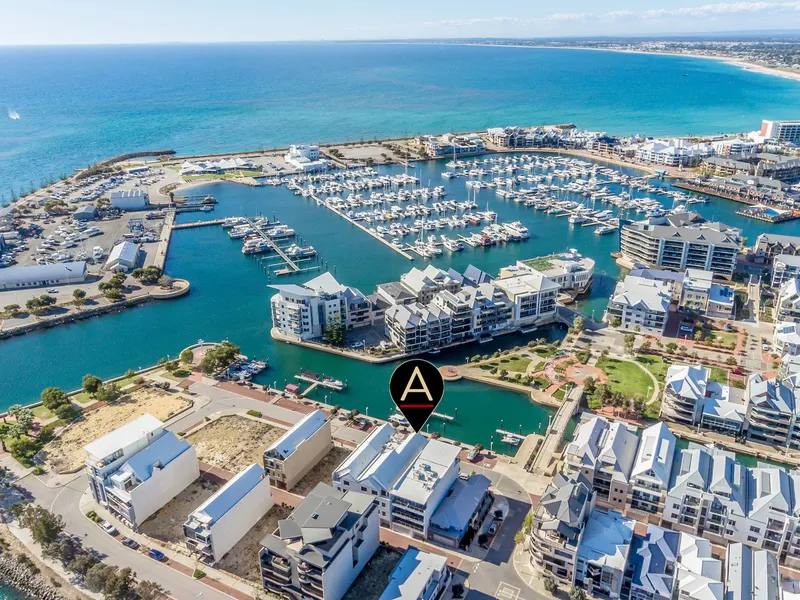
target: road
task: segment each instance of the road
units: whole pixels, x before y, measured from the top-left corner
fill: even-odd
[[[69,484],[60,488],[49,488],[35,476],[29,475],[17,482],[32,495],[32,500],[44,507],[61,515],[64,519],[68,533],[82,537],[85,546],[99,552],[105,562],[112,564],[131,567],[139,578],[155,581],[179,600],[186,600],[201,597],[205,600],[230,600],[229,596],[172,569],[122,545],[90,521],[81,513],[79,505],[82,496],[88,485],[86,476],[82,474]]]

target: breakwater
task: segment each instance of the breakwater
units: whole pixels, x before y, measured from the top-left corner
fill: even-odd
[[[37,600],[66,600],[65,596],[61,595],[57,590],[46,583],[43,577],[33,571],[32,566],[8,552],[4,552],[0,557],[0,580],[20,593],[25,597],[33,598]]]

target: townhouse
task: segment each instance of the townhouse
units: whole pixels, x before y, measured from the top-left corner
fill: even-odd
[[[183,526],[187,547],[204,562],[212,565],[222,559],[266,513],[274,504],[270,487],[270,480],[260,465],[253,464],[238,473],[219,490],[192,512]]]
[[[413,547],[409,547],[389,575],[389,583],[378,600],[435,600],[440,597],[447,588],[452,580],[452,574],[447,564],[447,559],[443,556],[423,551]]]
[[[776,325],[773,337],[773,351],[783,357],[800,355],[800,323],[792,322],[783,322]]]
[[[623,584],[633,537],[635,521],[624,517],[621,513],[611,510],[603,510],[595,508],[586,522],[576,555],[574,579],[573,584],[582,589],[590,595],[613,600],[621,596]]]
[[[772,264],[772,277],[771,284],[773,288],[780,289],[785,282],[791,279],[797,279],[800,275],[800,255],[792,254],[781,254],[774,257]]]
[[[280,521],[277,531],[262,538],[259,559],[262,586],[266,592],[297,599],[312,598],[319,600],[340,600],[379,546],[379,527],[376,501],[372,496],[354,491],[340,492],[323,483],[319,483],[294,510],[288,518]]]
[[[620,234],[621,254],[632,264],[650,268],[657,267],[677,271],[684,271],[689,268],[710,271],[716,275],[727,279],[731,278],[736,266],[741,239],[739,232],[722,224],[709,223],[700,225],[681,226],[653,224],[643,221],[623,225]]]
[[[789,447],[795,449],[800,448],[800,425],[797,420],[800,414],[793,389],[777,378],[766,379],[762,374],[754,374],[748,377],[745,393],[747,405],[744,425],[748,439],[761,443],[777,446]]]
[[[594,416],[580,424],[573,441],[564,449],[565,473],[574,477],[581,475],[590,482],[599,502],[616,509],[624,510],[629,494],[631,473],[635,462],[639,439],[636,432],[636,428],[621,421],[611,422],[602,417]]]
[[[684,312],[693,312],[697,314],[726,319],[732,318],[734,311],[734,291],[732,287],[713,283],[713,272],[701,269],[687,269],[681,287],[681,294],[678,309]]]
[[[333,447],[333,441],[330,422],[324,412],[316,410],[304,417],[293,427],[266,449],[263,456],[263,465],[272,485],[282,489],[291,490]]]
[[[751,250],[751,254],[756,262],[767,263],[771,264],[775,257],[782,255],[796,255],[800,254],[800,237],[796,236],[783,235],[770,233],[762,233],[757,237],[754,245]]]
[[[574,580],[576,555],[585,524],[595,507],[596,494],[591,488],[591,482],[580,475],[576,478],[557,473],[545,490],[533,515],[531,529],[528,536],[527,544],[531,557],[531,565],[540,573],[549,575],[565,585],[571,585]]]
[[[607,306],[606,315],[609,320],[616,318],[620,320],[620,328],[628,330],[635,330],[656,335],[663,335],[667,323],[671,299],[671,294],[667,283],[659,280],[640,278],[629,275],[622,281],[618,282]]]
[[[639,160],[660,165],[681,167],[698,165],[705,158],[714,155],[714,148],[710,144],[700,143],[692,143],[686,140],[676,138],[672,139],[656,139],[640,145],[635,152],[635,157]]]
[[[171,432],[165,431],[162,423],[150,415],[144,415],[85,446],[87,457],[85,463],[90,489],[95,500],[117,517],[136,529],[148,518],[199,477],[199,465],[195,448]]]
[[[784,281],[779,290],[775,301],[774,318],[776,322],[789,322],[800,323],[800,279],[793,278]]]
[[[480,154],[485,151],[483,140],[476,134],[457,135],[455,134],[444,134],[446,135],[436,136],[429,135],[417,137],[417,143],[422,146],[427,156],[437,158],[452,156],[464,156]]]
[[[746,412],[746,407],[743,399],[744,395],[741,390],[710,380],[710,369],[699,365],[671,365],[667,371],[662,399],[661,414],[666,419],[689,426],[697,426],[737,436],[742,431]]]
[[[632,545],[624,587],[623,597],[635,600],[724,600],[724,585],[722,581],[722,562],[712,556],[712,546],[707,540],[682,532],[666,530],[656,525],[650,524],[644,537],[635,536]]]
[[[503,292],[513,305],[512,318],[516,327],[526,327],[552,322],[555,316],[559,285],[550,280],[542,274],[537,272],[531,272],[519,276],[496,279],[494,285]]]
[[[670,477],[677,441],[673,433],[661,422],[646,429],[642,432],[634,463],[631,472],[628,498],[626,500],[626,514],[630,511],[636,511],[644,514],[649,519],[653,515],[659,515],[663,512],[665,499],[669,484]]]
[[[781,585],[778,562],[774,554],[765,550],[757,550],[739,542],[728,545],[725,561],[725,576],[726,600],[780,600],[784,595],[781,591]]]

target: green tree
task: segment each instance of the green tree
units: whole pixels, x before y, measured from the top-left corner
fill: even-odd
[[[584,393],[588,395],[594,394],[596,387],[596,381],[594,377],[589,376],[584,379],[583,385],[584,387]]]
[[[29,504],[20,517],[20,524],[24,527],[30,529],[32,537],[36,543],[43,547],[54,543],[64,530],[64,521],[60,516],[36,505]]]
[[[346,328],[339,316],[334,316],[323,328],[323,341],[330,346],[339,347],[343,346],[346,340]]]
[[[703,340],[703,334],[704,336],[702,329],[700,329],[695,332],[693,337],[695,341],[699,342]]]
[[[90,394],[96,393],[99,388],[102,384],[102,380],[98,377],[91,374],[86,374],[83,378],[82,383],[82,387],[84,391]]]
[[[135,574],[128,566],[116,571],[108,577],[103,593],[106,598],[112,600],[127,600],[131,595],[135,586]]]
[[[736,358],[732,356],[729,356],[726,360],[726,364],[727,364],[731,366],[737,366],[738,363]]]
[[[569,592],[569,600],[586,600],[586,595],[583,589],[574,585]]]
[[[92,567],[99,562],[89,553],[80,553],[65,567],[70,571],[76,573],[84,577]]]
[[[75,289],[73,292],[73,304],[76,306],[81,306],[85,303],[86,297],[86,291],[79,289]]]
[[[579,315],[573,321],[573,327],[576,332],[580,333],[584,329],[585,325],[585,321],[584,317]]]
[[[116,383],[105,383],[98,387],[94,397],[99,401],[107,403],[113,402],[119,398],[121,394]]]
[[[87,570],[84,580],[85,586],[91,591],[99,593],[100,592],[104,592],[106,585],[110,578],[114,576],[116,572],[116,567],[98,562]]]
[[[55,411],[55,415],[61,420],[68,422],[70,422],[77,418],[79,411],[74,408],[70,403],[59,406]]]
[[[622,322],[620,318],[615,316],[610,319],[609,324],[612,328],[617,328],[621,326]]]
[[[145,581],[140,581],[135,590],[136,594],[140,600],[158,600],[158,599],[167,597],[171,594],[155,582],[144,580]]]
[[[666,344],[665,348],[667,352],[671,354],[675,353],[678,347],[676,343],[674,342],[670,342]]]
[[[42,548],[43,557],[58,561],[65,567],[75,559],[78,553],[79,547],[71,537],[66,537],[61,540],[47,545]]]
[[[639,348],[639,352],[641,353],[645,353],[649,352],[652,346],[652,344],[649,340],[645,340],[640,346]]]
[[[543,586],[546,591],[552,595],[555,595],[558,589],[558,587],[554,579],[550,577],[544,577],[543,582]]]
[[[4,306],[4,311],[12,317],[18,316],[21,312],[21,308],[19,304],[11,304]]]
[[[69,402],[66,393],[61,389],[57,387],[49,387],[41,392],[41,400],[44,406],[51,411],[64,404]]]
[[[162,271],[157,266],[152,265],[147,267],[135,269],[131,274],[133,278],[138,280],[142,283],[151,285],[157,283],[162,275]]]
[[[194,358],[194,354],[191,349],[187,348],[181,352],[179,357],[181,362],[185,364],[192,364]]]
[[[203,373],[211,374],[229,365],[235,360],[239,353],[240,349],[238,346],[227,341],[223,342],[211,348],[206,351],[200,364],[200,368]]]

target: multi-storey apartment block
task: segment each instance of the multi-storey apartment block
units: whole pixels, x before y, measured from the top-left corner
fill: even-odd
[[[278,440],[265,450],[263,458],[264,469],[269,476],[271,484],[282,489],[291,490],[333,447],[333,441],[330,422],[321,410],[317,410],[304,417]]]
[[[629,275],[622,281],[618,282],[607,306],[607,319],[619,318],[621,329],[635,330],[656,335],[663,335],[667,323],[671,299],[668,283],[662,281],[635,277]]]
[[[641,437],[630,477],[630,491],[627,501],[627,508],[648,515],[659,515],[663,512],[664,502],[668,488],[677,440],[672,432],[661,422],[646,429],[642,432]]]
[[[148,518],[199,477],[199,465],[195,448],[171,432],[164,431],[162,423],[150,415],[145,415],[83,447],[87,453],[86,469],[93,498],[117,517],[135,529]]]
[[[786,279],[779,289],[775,303],[774,316],[776,322],[789,322],[800,323],[800,279]]]
[[[745,421],[745,427],[748,439],[767,444],[784,447],[800,448],[800,424],[798,420],[800,413],[796,401],[794,390],[776,378],[766,379],[762,374],[753,374],[748,379],[745,394],[747,405]]]
[[[267,592],[282,596],[287,595],[298,600],[309,598],[320,600],[340,600],[377,549],[379,542],[379,527],[376,502],[372,496],[356,492],[340,492],[323,483],[319,483],[294,510],[288,519],[280,521],[276,531],[262,539],[259,557],[262,585]]]
[[[699,426],[737,436],[743,428],[746,410],[741,391],[710,380],[710,372],[708,368],[697,365],[671,365],[667,372],[662,403],[662,416],[672,421],[686,425]]]
[[[635,520],[624,518],[621,513],[611,510],[603,510],[595,508],[586,522],[576,556],[574,585],[585,590],[589,595],[613,600],[621,596],[634,530]]]

